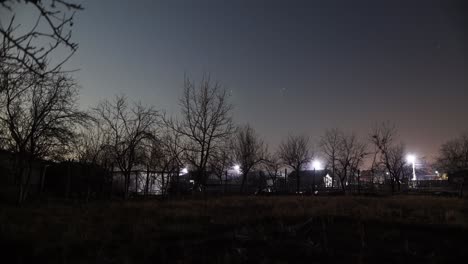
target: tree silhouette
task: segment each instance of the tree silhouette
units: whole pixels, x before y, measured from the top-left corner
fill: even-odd
[[[397,135],[397,131],[395,126],[386,122],[375,126],[371,134],[371,141],[379,150],[380,161],[384,166],[391,178],[392,192],[396,191],[395,190],[395,183],[396,183],[398,191],[400,191],[401,183],[402,179],[406,176],[408,172],[405,160],[405,148],[403,143],[395,143]]]
[[[280,144],[279,151],[279,156],[285,165],[289,166],[295,171],[296,181],[296,191],[299,192],[300,190],[300,171],[303,170],[313,157],[313,155],[310,151],[310,141],[308,137],[304,136],[299,136],[289,136],[286,141],[284,141]]]
[[[212,82],[209,75],[204,75],[200,83],[197,85],[188,78],[185,78],[183,95],[180,100],[181,112],[181,119],[166,118],[165,121],[168,126],[179,133],[184,137],[185,149],[184,158],[195,171],[195,184],[199,187],[203,187],[207,179],[207,169],[209,162],[217,151],[234,132],[234,126],[231,114],[233,106],[228,102],[228,95],[225,89],[217,82]]]
[[[336,162],[337,160],[336,169],[336,175],[338,176],[343,193],[346,191],[346,182],[357,173],[364,159],[367,154],[366,149],[366,145],[358,140],[355,134],[345,134],[341,132],[338,132],[339,138],[338,136],[339,143],[336,154]]]
[[[446,142],[441,146],[437,160],[437,165],[443,170],[451,173],[461,171],[468,170],[468,134],[466,133],[456,138],[450,140]]]
[[[9,65],[16,64],[21,66],[21,70],[35,73],[40,75],[44,75],[50,72],[60,71],[61,66],[77,51],[78,44],[72,41],[72,29],[75,12],[84,9],[81,5],[73,3],[72,1],[64,0],[0,0],[0,7],[6,10],[0,19],[0,34],[2,37],[0,44],[0,64]],[[25,7],[31,7],[37,17],[33,25],[28,25],[20,21],[16,21],[16,10]],[[57,50],[69,50],[68,54],[64,58],[57,60],[53,66],[49,56]]]
[[[264,160],[266,154],[266,150],[265,146],[263,142],[250,125],[246,125],[238,128],[236,134],[234,138],[233,145],[234,154],[236,162],[239,164],[242,177],[241,192],[244,190],[244,186],[247,179],[248,173],[257,165]]]
[[[105,100],[100,103],[94,109],[95,119],[99,121],[107,140],[109,147],[112,151],[113,158],[122,173],[124,177],[124,197],[129,198],[129,189],[132,169],[140,162],[138,154],[143,146],[143,140],[153,137],[158,120],[159,114],[153,107],[145,107],[140,103],[136,103],[131,106],[128,105],[127,99],[123,94],[115,97],[113,101]]]
[[[334,128],[334,129],[327,130],[320,140],[319,146],[326,159],[327,167],[331,167],[332,187],[334,186],[335,176],[336,176],[337,156],[341,141],[341,133],[338,129]]]
[[[77,102],[78,96],[78,88],[74,81],[69,75],[61,73],[51,73],[42,76],[32,73],[15,74],[15,68],[1,67],[0,80],[2,91],[0,98],[0,125],[4,131],[4,141],[7,149],[15,153],[17,157],[16,162],[16,177],[19,185],[18,204],[26,198],[30,179],[33,161],[40,158],[60,159],[68,152],[76,134],[77,125],[86,122],[88,115],[79,110]]]

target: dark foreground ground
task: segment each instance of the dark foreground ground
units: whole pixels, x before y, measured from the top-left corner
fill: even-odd
[[[22,208],[7,206],[0,207],[0,248],[2,263],[465,263],[468,256],[468,209],[466,200],[452,198],[397,196],[384,198],[344,197],[231,197],[185,200],[112,202],[98,202],[86,205],[69,205],[54,203],[38,205],[28,205]]]

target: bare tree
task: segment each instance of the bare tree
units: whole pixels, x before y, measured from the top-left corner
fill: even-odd
[[[450,140],[446,142],[441,146],[437,160],[437,166],[443,170],[451,173],[461,171],[468,170],[468,133],[465,133],[454,139]]]
[[[73,23],[75,12],[83,9],[82,5],[66,0],[0,0],[0,8],[4,9],[0,22],[0,35],[2,39],[0,43],[0,64],[4,64],[9,65],[14,64],[21,65],[21,69],[30,72],[42,75],[52,72],[58,71],[63,64],[74,54],[78,47],[77,43],[71,41]],[[34,24],[28,25],[22,21],[16,21],[16,14],[15,10],[23,9],[29,6],[36,16]],[[56,50],[64,51],[69,50],[68,55],[58,61],[52,66],[49,56]]]
[[[184,159],[188,162],[195,171],[195,183],[198,187],[202,187],[206,183],[207,175],[207,167],[214,154],[234,132],[234,127],[231,114],[232,110],[232,106],[228,101],[228,95],[218,82],[212,82],[209,76],[205,75],[197,86],[194,82],[185,77],[184,90],[184,94],[180,101],[180,105],[182,109],[181,120],[165,119],[166,124],[184,137],[186,151]]]
[[[319,143],[320,148],[326,159],[327,167],[331,167],[332,187],[334,186],[336,172],[337,160],[338,150],[340,146],[342,139],[341,141],[342,134],[338,129],[334,128],[334,129],[327,130],[320,140],[320,145]]]
[[[379,152],[379,158],[380,162],[384,165],[391,178],[392,192],[396,191],[395,190],[395,182],[399,191],[400,191],[401,183],[402,179],[406,176],[406,172],[405,151],[403,143],[395,143],[397,134],[397,131],[394,125],[392,125],[387,122],[379,125],[375,126],[371,134],[371,140],[374,145],[378,148]]]
[[[289,136],[286,141],[284,141],[280,144],[279,151],[279,156],[284,164],[292,168],[295,172],[297,180],[296,183],[296,191],[299,192],[300,190],[300,173],[313,157],[313,155],[310,151],[310,141],[308,137],[304,136]]]
[[[265,156],[266,150],[264,143],[256,133],[253,128],[248,125],[237,128],[236,135],[234,139],[233,146],[234,154],[236,162],[239,164],[242,178],[241,189],[241,193],[244,189],[244,186],[247,179],[248,173],[263,160]]]
[[[115,162],[124,176],[124,197],[128,199],[131,174],[133,167],[139,163],[138,156],[143,140],[151,137],[154,135],[159,114],[153,107],[145,107],[140,103],[136,103],[131,106],[128,105],[127,100],[125,96],[116,96],[113,101],[104,100],[94,109],[95,117],[100,123],[113,155]]]
[[[163,131],[159,137],[155,136],[147,141],[150,143],[147,145],[146,164],[148,172],[145,192],[148,193],[149,183],[149,170],[156,172],[153,179],[158,186],[163,197],[167,196],[171,183],[178,191],[179,187],[179,183],[173,180],[177,180],[183,165],[182,161],[182,157],[184,150],[181,143],[181,136],[176,131],[168,129],[168,130]],[[175,175],[177,178],[173,179]]]
[[[87,125],[80,129],[74,142],[73,155],[79,162],[86,163],[97,164],[101,165],[101,158],[106,155],[105,151],[108,144],[106,136],[103,130],[100,126],[99,122],[96,122],[96,120],[91,119]]]
[[[0,80],[3,91],[0,95],[0,122],[6,133],[4,139],[7,149],[17,154],[16,178],[19,185],[18,202],[20,203],[26,198],[30,179],[33,161],[40,158],[58,159],[64,156],[69,150],[75,136],[76,126],[85,122],[88,116],[77,108],[78,88],[74,81],[69,75],[58,73],[41,76],[34,74],[22,74],[20,78],[6,69],[12,69],[1,67]]]
[[[355,134],[345,134],[340,132],[338,140],[339,140],[339,144],[336,153],[336,173],[340,181],[340,184],[343,192],[347,191],[346,190],[346,184],[350,177],[354,177],[354,176],[358,171],[366,155],[366,145],[358,140]]]
[[[283,166],[283,164],[277,153],[269,153],[267,150],[266,156],[263,163],[263,167],[269,177],[272,181],[273,186],[276,186],[278,177],[279,177],[281,173],[281,169]]]
[[[210,161],[209,166],[211,171],[219,178],[220,182],[222,182],[224,176],[225,186],[227,183],[227,172],[229,168],[233,166],[233,158],[234,160],[233,154],[234,154],[231,148],[231,145],[228,140],[224,145],[219,147],[213,154],[213,158]]]

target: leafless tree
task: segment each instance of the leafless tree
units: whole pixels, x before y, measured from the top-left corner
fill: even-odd
[[[92,119],[90,119],[88,123],[80,129],[74,142],[73,150],[75,159],[82,163],[98,164],[101,165],[101,159],[107,154],[105,151],[108,144],[106,136],[104,132],[99,123]]]
[[[392,186],[392,192],[396,191],[395,190],[395,182],[399,191],[400,191],[401,183],[403,178],[407,176],[407,165],[405,161],[405,149],[403,143],[396,143],[397,131],[395,126],[387,122],[383,123],[375,126],[371,134],[371,140],[374,145],[378,148],[379,152],[379,159],[386,169],[389,174],[391,178]]]
[[[68,74],[57,73],[40,76],[32,73],[19,76],[8,71],[9,67],[1,67],[0,80],[2,91],[0,98],[0,125],[5,131],[4,140],[7,148],[17,154],[17,180],[19,185],[18,202],[20,203],[26,198],[30,179],[33,161],[40,158],[59,159],[69,152],[70,146],[74,139],[77,125],[82,124],[87,120],[88,115],[79,110],[77,102],[79,88]]]
[[[197,86],[190,78],[185,78],[184,88],[184,93],[180,101],[181,110],[181,120],[165,119],[166,124],[184,137],[186,151],[184,159],[188,162],[195,171],[195,184],[199,187],[205,185],[207,177],[207,169],[209,162],[217,151],[234,132],[234,127],[231,114],[233,106],[228,102],[228,95],[225,89],[217,82],[212,82],[209,75],[205,75]]]
[[[222,182],[224,177],[225,184],[227,184],[227,172],[229,168],[233,166],[233,161],[234,159],[233,154],[234,154],[231,148],[230,140],[226,142],[226,143],[214,151],[213,156],[209,163],[210,170],[219,178],[220,182]]]
[[[167,196],[171,184],[177,188],[179,188],[178,183],[173,181],[177,180],[183,165],[182,160],[183,148],[181,142],[180,134],[173,130],[168,129],[161,132],[159,136],[154,136],[146,141],[146,149],[145,162],[148,172],[145,187],[145,193],[148,193],[150,176],[150,170],[157,174],[152,176],[155,183],[159,188],[163,197]],[[174,176],[178,177],[174,178]]]
[[[441,146],[437,160],[437,166],[446,172],[450,172],[451,173],[461,171],[468,170],[468,133],[464,133],[458,137],[453,139],[446,142]]]
[[[279,156],[284,164],[292,168],[295,172],[297,180],[296,182],[297,186],[296,187],[298,193],[300,190],[300,171],[304,169],[305,167],[313,157],[313,153],[310,152],[310,142],[309,137],[303,136],[289,136],[286,141],[282,142],[279,147]]]
[[[130,107],[125,96],[120,95],[115,97],[113,101],[105,100],[100,103],[94,109],[95,119],[99,121],[109,145],[108,147],[112,150],[113,158],[124,177],[124,195],[127,199],[129,195],[129,189],[132,170],[139,162],[138,156],[143,140],[152,137],[158,121],[159,113],[152,107],[147,107],[137,102]]]
[[[283,166],[283,164],[277,153],[271,153],[267,151],[266,157],[265,158],[263,162],[263,167],[270,179],[272,180],[273,186],[276,186],[277,180],[278,178],[281,174],[281,169]]]
[[[2,39],[0,43],[0,64],[8,65],[15,64],[21,65],[20,69],[42,75],[52,72],[58,71],[63,64],[74,54],[78,47],[77,43],[73,42],[71,38],[72,34],[71,27],[72,29],[75,12],[84,9],[81,5],[68,0],[0,0],[0,8],[4,8],[0,22],[0,35]],[[16,21],[16,10],[23,9],[29,7],[37,17],[34,24],[28,25],[23,21]],[[64,51],[69,50],[68,55],[58,61],[52,66],[50,56],[56,50]]]
[[[358,140],[355,134],[346,134],[340,132],[338,140],[339,140],[339,144],[336,153],[336,174],[339,178],[341,187],[344,193],[346,190],[346,183],[350,177],[354,177],[358,171],[366,155],[366,145]]]
[[[337,160],[338,150],[340,146],[342,139],[341,141],[342,134],[338,129],[334,128],[334,129],[327,130],[320,140],[320,145],[319,143],[320,148],[326,159],[327,167],[331,168],[332,188],[334,185],[336,172]]]
[[[233,148],[235,160],[239,165],[241,173],[242,180],[241,185],[241,193],[244,189],[244,186],[247,179],[248,173],[256,166],[262,162],[265,156],[266,150],[264,142],[260,138],[256,133],[253,128],[248,125],[238,128],[235,136],[233,144]]]

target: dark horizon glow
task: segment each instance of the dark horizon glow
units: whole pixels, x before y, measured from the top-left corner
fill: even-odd
[[[468,67],[468,35],[467,2],[462,0],[368,1],[254,1],[178,0],[156,1],[101,1],[83,1],[85,10],[76,15],[73,38],[81,45],[77,53],[66,66],[72,69],[80,69],[76,76],[82,88],[81,104],[85,107],[95,105],[99,100],[124,92],[129,98],[142,101],[173,113],[178,112],[178,99],[182,92],[184,73],[198,80],[205,71],[231,92],[236,123],[250,123],[273,147],[290,133],[309,134],[315,140],[328,128],[337,127],[366,137],[374,123],[387,120],[394,122],[410,152],[433,159],[441,143],[468,129],[467,115]]]

